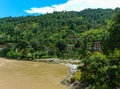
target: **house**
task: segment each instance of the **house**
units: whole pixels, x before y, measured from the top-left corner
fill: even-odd
[[[94,42],[94,50],[97,51],[101,51],[101,43],[99,41],[95,41],[97,42]]]

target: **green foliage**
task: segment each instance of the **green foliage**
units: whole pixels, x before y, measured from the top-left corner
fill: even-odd
[[[109,86],[113,87],[113,88],[117,86],[120,87],[120,50],[114,50],[114,52],[109,55],[110,63],[108,64],[110,64],[108,72],[110,76],[109,75],[109,79],[110,85]]]
[[[60,52],[64,52],[66,50],[67,46],[67,44],[65,40],[61,40],[56,43],[56,47],[58,48]]]
[[[82,11],[79,13],[83,18],[83,23],[87,24],[82,27],[83,29],[86,28],[88,28],[85,30],[88,30],[92,28],[97,29],[98,27],[102,27],[104,25],[105,21],[106,20],[110,20],[112,15],[113,10],[109,9],[108,9],[103,10],[99,8],[97,9],[86,9]],[[99,23],[101,24],[98,24]]]
[[[80,47],[81,47],[79,50],[81,54],[85,55],[86,56],[88,51],[94,52],[95,50],[96,52],[95,47],[95,42],[100,42],[100,50],[98,51],[102,51],[102,45],[101,44],[103,43],[103,39],[106,39],[108,37],[109,33],[107,30],[101,29],[93,29],[86,31],[82,33],[81,34],[80,38],[81,36],[81,43],[82,43]]]
[[[12,58],[16,59],[21,57],[22,54],[20,52],[16,52],[13,50],[12,50],[8,52],[6,56],[8,58]]]
[[[104,25],[105,20],[111,20],[111,17],[113,10],[109,9],[88,9],[78,12],[71,11],[67,12],[55,12],[51,14],[48,14],[36,16],[9,17],[3,18],[0,19],[0,43],[11,44],[10,48],[6,48],[1,52],[3,56],[6,56],[7,53],[12,50],[16,50],[22,54],[21,58],[26,59],[33,58],[40,58],[43,56],[40,56],[42,51],[44,54],[45,52],[44,56],[51,57],[56,57],[70,58],[68,57],[74,58],[78,58],[79,56],[79,54],[85,54],[87,46],[87,44],[86,39],[79,38],[86,35],[86,34],[90,34],[88,32],[84,32],[89,30],[91,34],[92,33],[95,31],[94,35],[93,33],[92,36],[92,40],[96,40],[101,39],[105,36],[101,36],[102,34],[104,35],[104,33],[99,33],[99,29],[103,25]],[[73,48],[69,49],[69,53],[67,49],[69,45],[72,45]],[[90,29],[98,29],[98,30],[91,31]],[[88,43],[88,44],[92,45],[92,42]],[[40,53],[36,53],[36,52],[40,52]],[[105,33],[107,32],[105,31],[104,31]]]
[[[120,8],[116,8],[115,10],[109,9],[86,9],[79,12],[69,11],[71,12],[55,12],[51,14],[39,15],[40,16],[13,17],[1,18],[0,21],[0,44],[4,44],[8,46],[0,50],[0,56],[11,58],[18,58],[30,60],[41,58],[45,58],[56,57],[67,59],[68,58],[84,58],[83,62],[84,66],[80,68],[82,72],[78,72],[73,76],[71,81],[73,81],[77,80],[81,82],[86,86],[92,85],[91,89],[116,89],[116,87],[120,87],[120,33]],[[94,41],[95,42],[99,42],[103,45],[103,52],[109,54],[108,58],[103,54],[98,52],[94,49],[95,45]],[[114,11],[114,15],[112,19],[112,16],[112,15]]]
[[[71,83],[75,82],[76,80],[79,81],[81,80],[81,71],[77,71],[72,77],[71,79]]]
[[[111,59],[109,59],[104,55],[98,52],[96,52],[87,58],[86,58],[83,60],[84,66],[80,68],[82,73],[81,78],[81,82],[86,86],[92,85],[91,86],[91,88],[94,89],[117,89],[115,88],[120,87],[120,77],[119,79],[120,73],[120,54],[119,56],[120,51],[115,51],[114,55],[113,53],[112,56],[108,57]]]
[[[110,59],[111,64],[115,65],[119,65],[120,63],[120,50],[115,49],[113,53],[110,53],[110,56],[109,56],[111,60]]]
[[[106,54],[110,52],[108,51],[114,51],[115,49],[119,49],[120,51],[120,8],[116,8],[114,12],[112,21],[113,21],[112,25],[109,30],[110,31],[110,35],[109,36],[105,42],[104,49],[104,53],[106,53]]]
[[[16,48],[23,49],[27,48],[27,47],[29,43],[27,41],[23,40],[21,41],[20,41],[16,44]]]
[[[82,33],[81,37],[84,38],[86,37],[87,40],[92,42],[96,41],[100,41],[108,35],[108,31],[107,30],[97,29],[93,29],[86,31]]]
[[[83,61],[84,65],[85,66],[81,69],[82,75],[81,81],[82,79],[82,81],[86,86],[91,85],[93,86],[96,85],[96,88],[94,89],[97,89],[97,85],[98,86],[102,85],[101,86],[105,83],[106,78],[104,78],[106,75],[106,71],[105,73],[104,68],[108,65],[108,61],[105,55],[104,55],[100,53],[97,52],[95,53],[89,57],[84,59]]]

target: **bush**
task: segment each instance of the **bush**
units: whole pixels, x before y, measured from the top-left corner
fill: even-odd
[[[84,64],[84,66],[80,68],[82,73],[81,76],[81,82],[86,86],[87,86],[91,85],[91,89],[117,89],[117,87],[120,87],[120,50],[115,50],[114,53],[110,54],[111,55],[107,58],[104,54],[97,52],[96,52],[92,55],[87,58],[86,58],[83,60]]]
[[[119,66],[120,64],[120,50],[115,49],[113,53],[110,53],[109,60],[110,58],[110,63],[111,65],[115,65]]]
[[[22,54],[20,52],[16,52],[13,50],[9,51],[7,54],[7,58],[14,58],[12,59],[20,58]]]
[[[84,65],[81,69],[82,74],[81,77],[81,82],[84,83],[85,87],[86,86],[92,85],[93,88],[91,89],[103,89],[103,85],[106,84],[107,75],[106,70],[107,72],[107,67],[109,62],[105,55],[101,54],[103,53],[95,52],[91,57],[90,55],[87,59],[86,57],[83,61],[84,63]]]
[[[7,51],[10,51],[10,48],[8,47],[3,49],[2,49],[0,53],[0,56],[5,57],[7,56],[5,55],[9,52]]]
[[[75,82],[75,80],[80,81],[81,77],[81,71],[77,71],[72,77],[71,79],[71,83]]]
[[[120,87],[120,50],[117,50],[117,49],[112,53],[111,53],[109,57],[110,61],[109,65],[110,64],[108,71],[109,79],[109,86],[113,87],[111,88]]]

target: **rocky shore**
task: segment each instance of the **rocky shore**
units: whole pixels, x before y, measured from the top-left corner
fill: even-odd
[[[69,68],[68,72],[69,70],[69,75],[63,80],[61,82],[62,84],[68,86],[69,89],[82,89],[82,87],[80,86],[82,86],[80,82],[78,81],[77,80],[71,83],[71,81],[70,83],[71,79],[78,70],[78,68],[77,70],[78,66],[82,66],[83,64],[82,65],[81,60],[77,60],[76,58],[76,60],[70,59],[66,60],[62,60],[57,58],[51,58],[47,59],[37,59],[34,61],[46,62],[50,62],[64,65],[68,67]],[[85,88],[88,89],[90,88]]]
[[[57,58],[50,58],[46,59],[36,59],[33,61],[46,62],[50,62],[60,64],[62,63],[67,64],[68,63],[73,64],[77,64],[81,63],[81,60],[75,59],[74,60],[72,59],[65,60]]]
[[[70,89],[82,89],[82,87],[80,86],[82,86],[80,82],[76,80],[73,82],[71,82],[72,78],[78,70],[79,69],[77,69],[79,65],[75,64],[67,64],[65,65],[69,67],[69,74],[61,83],[68,86],[69,88]]]

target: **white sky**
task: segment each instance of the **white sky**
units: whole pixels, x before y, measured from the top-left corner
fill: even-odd
[[[33,7],[29,9],[31,10],[25,10],[25,12],[33,14],[31,13],[39,13],[43,14],[48,13],[52,13],[54,11],[65,11],[63,10],[68,11],[80,11],[87,8],[113,8],[120,7],[120,0],[68,0],[66,3],[53,5],[49,6],[42,7],[38,8],[40,7]]]

